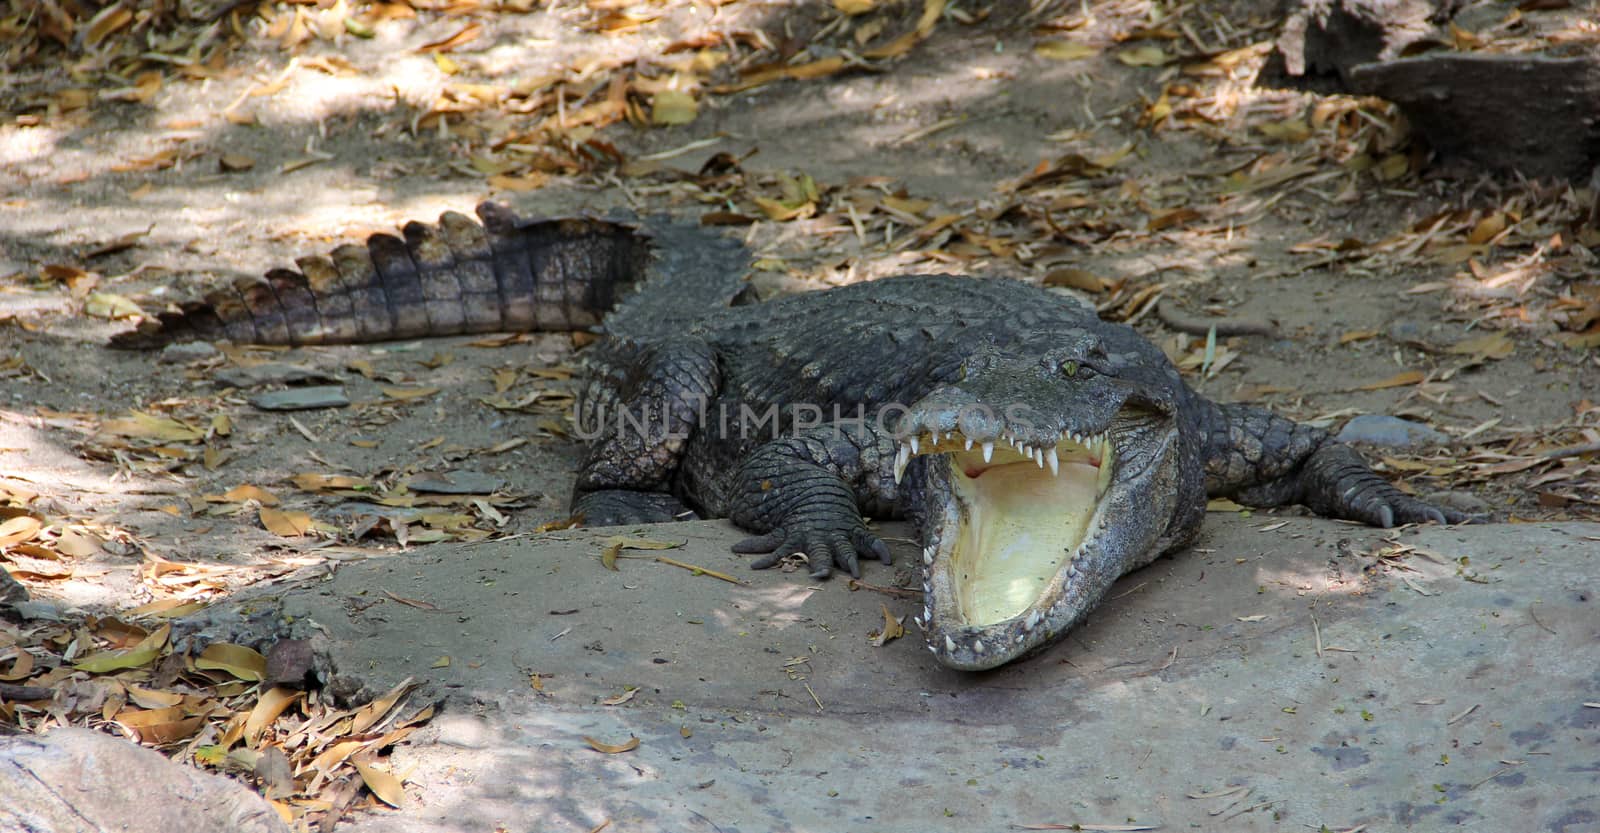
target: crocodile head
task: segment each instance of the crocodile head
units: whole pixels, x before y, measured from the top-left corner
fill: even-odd
[[[1025,343],[986,348],[969,357],[952,379],[911,406],[898,423],[901,446],[895,463],[910,516],[920,529],[926,606],[918,619],[931,650],[944,665],[965,670],[993,668],[1049,645],[1084,617],[1120,575],[1155,558],[1179,499],[1182,444],[1175,417],[1174,387],[1164,376],[1167,367],[1108,353],[1093,339],[1055,339],[1036,351]]]

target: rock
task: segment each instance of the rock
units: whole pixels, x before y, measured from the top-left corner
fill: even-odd
[[[339,385],[294,388],[258,394],[250,398],[251,404],[260,409],[275,411],[304,410],[348,406],[351,402]]]
[[[42,621],[57,622],[65,620],[66,615],[61,606],[55,602],[32,600],[24,600],[11,603],[4,608],[14,613],[15,617],[23,621]]]
[[[1362,415],[1349,420],[1337,435],[1338,440],[1346,443],[1398,449],[1421,448],[1449,443],[1450,437],[1430,427],[1413,421],[1386,415]]]
[[[295,384],[336,382],[337,378],[314,368],[289,363],[269,362],[257,365],[221,368],[212,374],[214,380],[222,384],[237,388],[245,388],[268,384]]]
[[[28,833],[168,833],[172,831],[232,831],[236,833],[288,833],[289,829],[266,800],[234,781],[176,763],[156,752],[98,732],[75,728],[60,728],[42,736],[28,735],[0,736],[0,824],[0,830]]]
[[[221,355],[220,350],[208,342],[187,342],[166,345],[158,355],[158,362],[164,364],[184,364],[196,361],[211,359]]]
[[[263,684],[268,686],[281,685],[301,690],[316,681],[316,659],[310,639],[279,639],[266,652],[266,672]]]
[[[1421,323],[1409,320],[1397,320],[1388,327],[1387,334],[1388,338],[1396,343],[1432,352],[1441,349],[1429,339],[1429,334]]]
[[[0,608],[13,608],[19,603],[27,602],[30,597],[25,587],[21,584],[4,569],[0,569]]]
[[[1430,493],[1424,496],[1425,500],[1437,506],[1455,509],[1473,516],[1486,518],[1492,515],[1494,511],[1494,507],[1483,499],[1469,492],[1453,490],[1447,490]]]
[[[506,485],[503,480],[478,472],[456,470],[439,475],[418,474],[411,477],[406,483],[407,488],[416,492],[459,495],[464,494],[489,494]]]
[[[1397,105],[1413,130],[1441,160],[1463,160],[1476,170],[1535,178],[1563,178],[1584,182],[1600,160],[1600,57],[1578,51],[1583,47],[1555,45],[1548,54],[1450,51],[1442,26],[1482,14],[1481,4],[1463,9],[1460,0],[1288,0],[1277,46],[1261,74],[1261,84],[1318,92],[1381,96]]]
[[[1355,66],[1399,57],[1408,47],[1437,38],[1436,21],[1448,20],[1458,4],[1455,0],[1290,0],[1284,4],[1285,19],[1275,50],[1262,74],[1265,84],[1325,93],[1350,93],[1350,73]]]
[[[1413,127],[1441,157],[1456,158],[1493,172],[1536,178],[1565,178],[1585,182],[1600,160],[1600,61],[1592,56],[1564,58],[1522,54],[1441,53],[1352,67],[1348,76],[1354,92],[1382,97],[1397,104]]]

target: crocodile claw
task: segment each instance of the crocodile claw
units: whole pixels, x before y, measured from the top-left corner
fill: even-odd
[[[1432,523],[1442,524],[1471,523],[1474,519],[1468,514],[1446,507],[1438,507],[1418,499],[1397,492],[1388,498],[1387,502],[1380,503],[1371,509],[1373,516],[1367,521],[1383,528],[1391,528],[1399,524]]]
[[[753,569],[769,569],[791,554],[800,554],[806,557],[812,568],[811,577],[821,579],[829,577],[835,567],[845,570],[854,578],[860,578],[860,556],[874,557],[885,564],[892,563],[887,545],[857,521],[854,529],[847,530],[802,520],[791,529],[776,528],[764,534],[746,538],[732,545],[732,551],[741,554],[762,554],[751,565]]]

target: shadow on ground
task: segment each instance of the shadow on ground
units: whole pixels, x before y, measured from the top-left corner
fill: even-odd
[[[326,634],[339,668],[378,689],[413,674],[448,703],[426,740],[396,752],[397,770],[407,771],[411,807],[358,819],[359,831],[461,831],[532,825],[543,830],[591,830],[609,820],[615,829],[763,831],[998,829],[1021,824],[1156,825],[1163,829],[1486,829],[1578,833],[1600,820],[1599,647],[1600,525],[1433,527],[1391,536],[1414,550],[1403,571],[1385,572],[1372,560],[1386,533],[1311,518],[1276,522],[1214,514],[1196,550],[1125,577],[1090,623],[1044,654],[988,674],[956,674],[932,662],[915,631],[878,649],[866,641],[883,624],[880,605],[903,617],[914,603],[835,580],[816,585],[797,574],[751,573],[726,549],[739,533],[715,521],[641,528],[637,533],[686,544],[672,556],[748,580],[742,587],[647,560],[622,560],[616,573],[600,566],[601,532],[578,531],[345,564],[329,581],[282,592],[283,613]],[[602,755],[587,742],[618,743],[638,737],[634,751]],[[635,686],[639,690],[623,705],[601,704]],[[437,611],[395,602],[390,594],[437,606]],[[864,579],[887,583],[889,571],[879,568]],[[915,555],[897,545],[900,564]]]

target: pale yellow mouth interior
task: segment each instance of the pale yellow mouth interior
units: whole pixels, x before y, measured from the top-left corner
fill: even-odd
[[[1061,461],[1057,475],[1009,448],[998,448],[987,465],[978,451],[962,451],[951,454],[952,482],[961,515],[949,568],[960,617],[969,626],[981,627],[1019,617],[1040,601],[1081,545],[1110,478],[1111,444],[1101,441],[1092,449],[1067,440],[1055,447]]]

